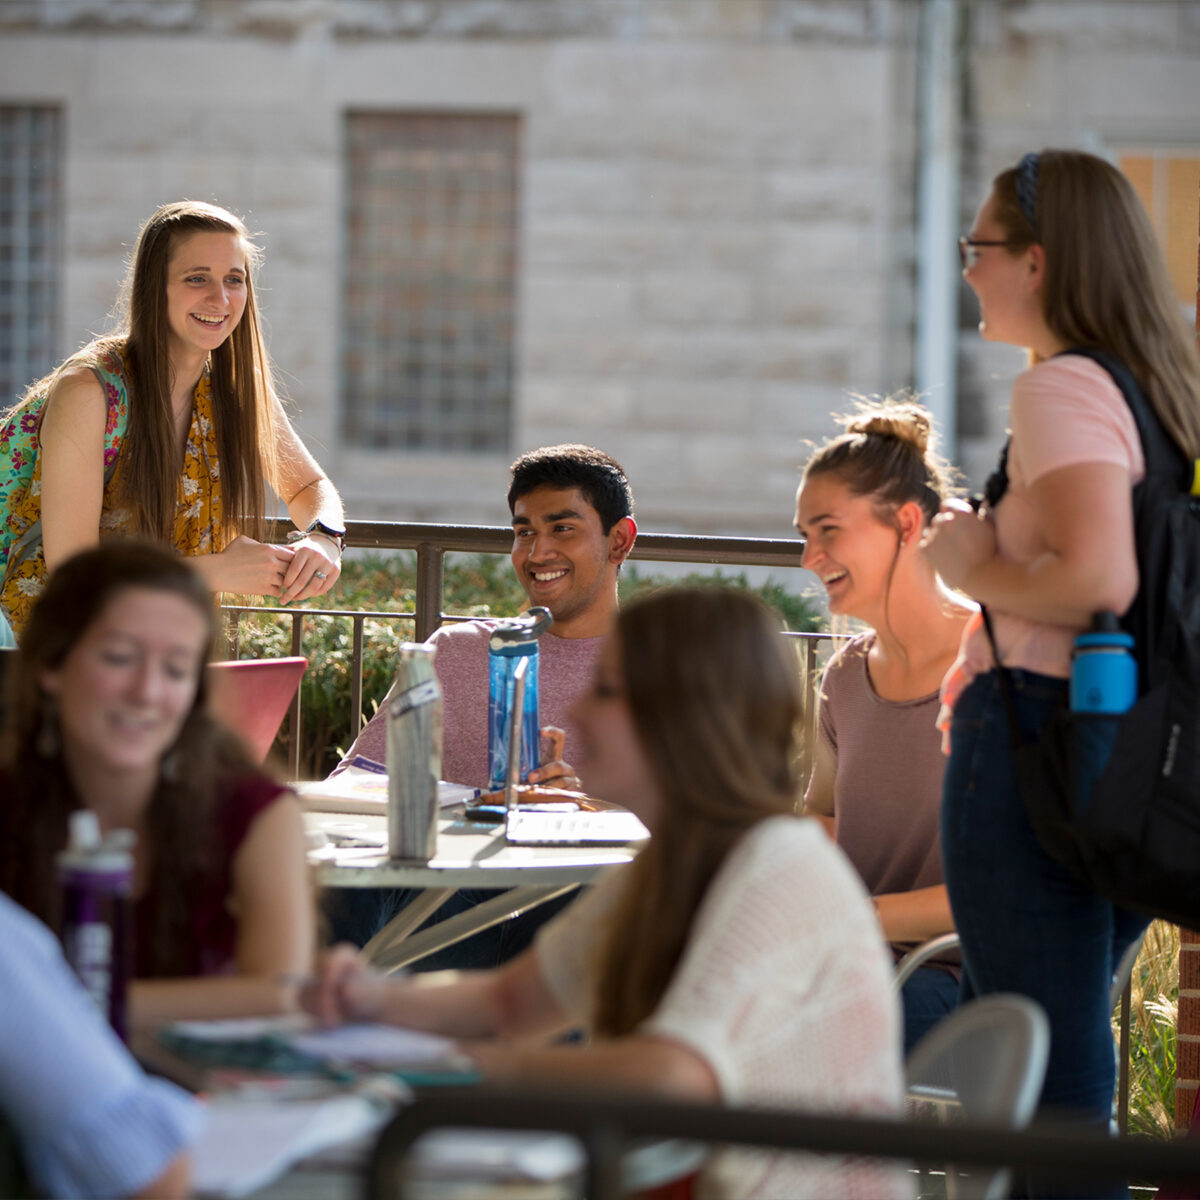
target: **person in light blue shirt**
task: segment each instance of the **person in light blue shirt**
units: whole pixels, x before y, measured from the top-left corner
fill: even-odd
[[[0,893],[0,1119],[13,1133],[24,1168],[37,1188],[54,1197],[187,1196],[189,1163],[186,1151],[198,1134],[203,1109],[192,1097],[172,1084],[145,1076],[74,976],[51,932],[28,912]]]

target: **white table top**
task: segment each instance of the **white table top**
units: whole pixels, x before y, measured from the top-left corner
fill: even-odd
[[[323,834],[327,844],[309,852],[309,859],[316,867],[318,880],[325,887],[508,888],[529,885],[561,885],[590,882],[605,867],[629,862],[636,852],[636,846],[541,847],[509,846],[504,839],[503,825],[488,825],[463,819],[459,810],[450,809],[440,818],[436,855],[429,863],[390,861],[386,854],[386,817],[313,811],[304,814],[309,835]]]

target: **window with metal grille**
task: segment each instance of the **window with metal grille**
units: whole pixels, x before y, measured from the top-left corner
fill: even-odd
[[[504,115],[349,113],[345,131],[347,190],[342,362],[343,435],[350,445],[424,452],[508,451],[512,410],[518,186],[518,118]]]
[[[57,107],[0,105],[0,410],[11,406],[29,384],[54,367],[58,356],[59,282],[62,216],[61,206],[62,116]]]
[[[1146,207],[1165,253],[1169,270],[1179,299],[1194,319],[1197,294],[1197,232],[1200,221],[1200,151],[1196,148],[1152,148],[1123,148],[1117,155],[1117,164],[1130,180]]]

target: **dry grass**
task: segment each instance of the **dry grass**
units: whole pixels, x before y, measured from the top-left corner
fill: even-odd
[[[1129,1131],[1168,1139],[1174,1135],[1174,1098],[1179,969],[1179,928],[1162,921],[1154,921],[1148,928],[1131,980]],[[1119,1033],[1119,1007],[1113,1017],[1114,1034]]]

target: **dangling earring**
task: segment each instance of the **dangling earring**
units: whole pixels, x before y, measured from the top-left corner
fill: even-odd
[[[179,782],[181,775],[180,755],[177,747],[173,747],[163,757],[160,764],[160,777],[164,782],[173,784]]]
[[[61,744],[57,708],[53,700],[45,696],[42,706],[42,718],[35,740],[35,751],[40,758],[51,760],[59,755]]]

